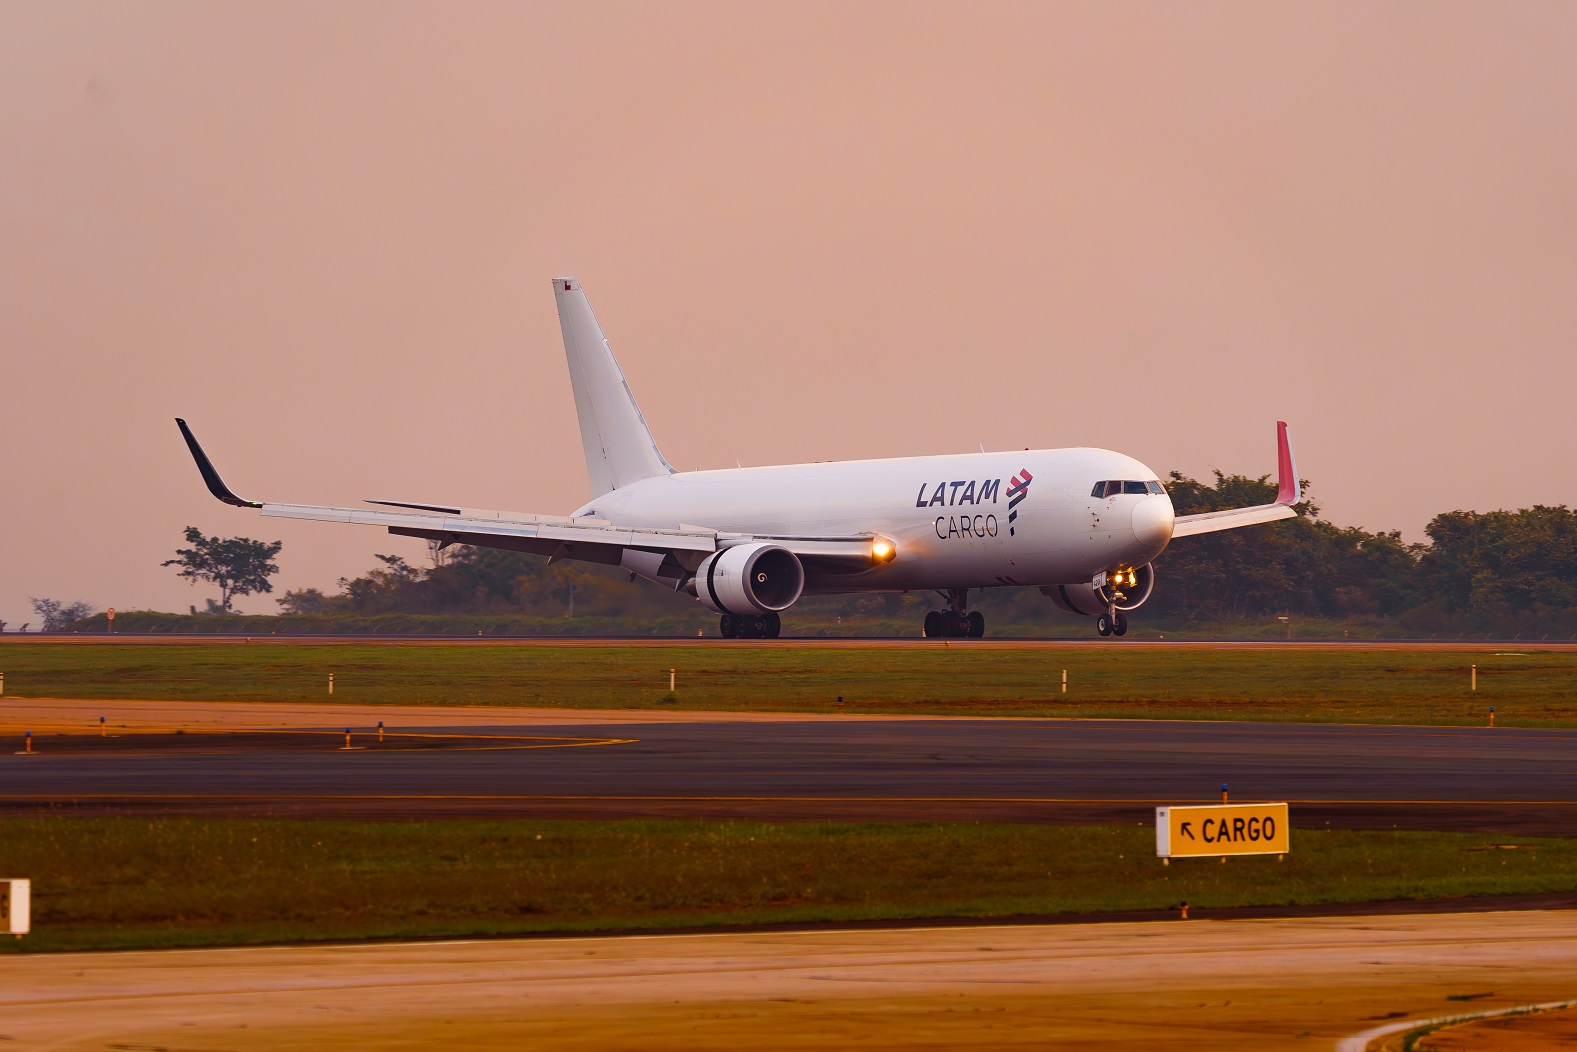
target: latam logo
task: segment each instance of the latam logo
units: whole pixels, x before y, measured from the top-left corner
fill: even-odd
[[[1017,517],[1017,505],[1024,500],[1033,477],[1030,471],[1026,468],[1011,478],[1009,487],[1006,491],[1006,495],[1009,499],[1009,509],[1008,519],[1010,536],[1015,535],[1015,528],[1013,524]]]

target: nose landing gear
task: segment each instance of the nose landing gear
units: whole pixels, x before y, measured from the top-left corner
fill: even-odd
[[[1118,636],[1125,636],[1128,626],[1125,614],[1121,611],[1113,610],[1112,612],[1099,615],[1096,624],[1098,634],[1104,637],[1113,635]]]
[[[924,635],[928,638],[979,638],[984,635],[985,621],[982,612],[967,610],[967,589],[949,589],[944,597],[949,605],[949,609],[929,611],[924,618]]]
[[[1125,581],[1125,571],[1120,568],[1099,592],[1106,601],[1106,611],[1098,616],[1096,624],[1098,634],[1103,637],[1114,635],[1120,637],[1126,634],[1128,627],[1126,615],[1116,605],[1127,597],[1122,590]],[[1126,583],[1133,584],[1136,579],[1135,571],[1126,571]]]

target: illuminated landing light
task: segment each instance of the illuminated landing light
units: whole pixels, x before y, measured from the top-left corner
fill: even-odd
[[[871,543],[871,559],[878,564],[892,561],[896,555],[896,546],[890,541],[884,538],[877,538]]]

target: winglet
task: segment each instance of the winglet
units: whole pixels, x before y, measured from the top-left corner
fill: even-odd
[[[237,507],[262,508],[261,504],[240,498],[226,486],[184,420],[176,417],[176,421],[209,491],[220,501]]]
[[[1278,458],[1278,491],[1276,503],[1290,506],[1302,502],[1301,485],[1291,447],[1287,424],[1283,421],[1277,421]]]

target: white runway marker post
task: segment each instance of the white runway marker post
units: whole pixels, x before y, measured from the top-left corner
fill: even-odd
[[[19,939],[30,932],[30,879],[22,878],[0,879],[0,923],[4,924],[6,931]]]
[[[675,691],[676,677],[676,669],[672,668],[670,670],[670,679],[669,692],[672,693]]]
[[[1471,673],[1470,690],[1476,692],[1476,663],[1471,666]]]
[[[333,696],[334,690],[334,674],[330,673],[328,677],[328,694]]]
[[[1067,683],[1068,679],[1067,670],[1063,668],[1061,678],[1061,693],[1066,694],[1067,692]]]

